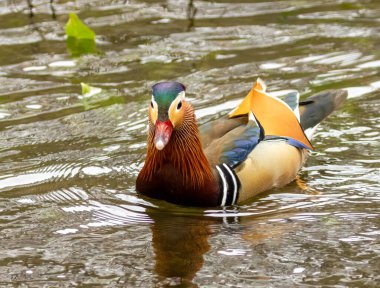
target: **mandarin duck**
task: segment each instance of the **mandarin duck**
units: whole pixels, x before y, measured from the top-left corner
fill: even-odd
[[[291,92],[282,99],[272,96],[266,92],[266,86],[262,80],[258,79],[248,94],[235,109],[225,116],[198,127],[193,107],[185,98],[185,86],[177,82],[159,82],[152,87],[152,96],[149,109],[149,122],[146,159],[136,181],[136,190],[144,195],[181,205],[196,206],[225,206],[237,204],[273,187],[281,187],[293,181],[304,163],[309,151],[314,149],[310,141],[317,125],[343,103],[347,96],[345,90],[334,90],[320,93],[299,103],[299,92]]]

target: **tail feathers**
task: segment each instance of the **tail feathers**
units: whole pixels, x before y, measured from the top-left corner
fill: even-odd
[[[299,103],[300,107],[300,115],[301,113],[300,121],[302,128],[305,130],[315,127],[317,125],[334,111],[338,109],[343,106],[343,104],[347,97],[347,91],[343,90],[329,90],[310,97],[305,100]]]

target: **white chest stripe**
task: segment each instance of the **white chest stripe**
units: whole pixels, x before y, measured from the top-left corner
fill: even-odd
[[[223,186],[223,195],[222,199],[221,204],[220,206],[224,207],[227,199],[227,197],[228,185],[224,174],[222,170],[217,166],[216,167],[216,168],[222,180]]]
[[[223,165],[225,168],[229,173],[233,181],[234,188],[233,195],[232,203],[235,204],[238,188],[238,187],[235,175],[232,172],[229,166],[224,163],[223,164]]]

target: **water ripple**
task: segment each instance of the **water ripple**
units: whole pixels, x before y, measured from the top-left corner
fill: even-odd
[[[63,279],[74,286],[96,283],[102,286],[193,286],[223,285],[228,286],[375,286],[378,273],[377,256],[379,187],[379,95],[378,56],[380,6],[376,1],[274,1],[270,2],[240,1],[122,1],[76,1],[32,1],[34,17],[30,17],[26,1],[12,1],[0,8],[0,196],[0,218],[3,243],[0,270],[0,283],[59,287]],[[146,147],[147,117],[151,85],[161,80],[177,80],[187,85],[187,97],[195,107],[200,123],[216,118],[232,109],[248,91],[257,77],[265,78],[271,93],[280,95],[292,89],[299,90],[302,97],[328,89],[346,89],[350,98],[341,109],[325,120],[317,130],[314,141],[316,152],[310,156],[298,179],[285,187],[261,195],[239,206],[203,209],[179,206],[141,196],[135,192],[135,180],[143,164]],[[72,59],[66,49],[64,24],[70,11],[76,11],[82,20],[96,31],[99,53]],[[80,81],[102,89],[97,97],[82,98]],[[180,271],[184,261],[187,268]]]
[[[94,227],[114,225],[123,225],[135,223],[153,223],[152,219],[144,213],[145,209],[139,206],[123,205],[118,206],[112,205],[103,204],[95,201],[91,201],[91,204],[96,207],[93,215],[95,220],[85,225],[89,227]]]

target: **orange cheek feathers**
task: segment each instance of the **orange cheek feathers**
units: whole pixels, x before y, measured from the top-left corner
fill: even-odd
[[[149,111],[149,116],[152,123],[155,124],[157,120],[158,116],[158,114],[157,109],[150,108]]]
[[[181,109],[177,110],[177,106],[179,101],[178,100],[174,102],[173,103],[169,109],[169,118],[173,125],[173,127],[177,128],[181,126],[183,122],[184,118],[184,114],[186,103],[182,102],[182,106]]]

